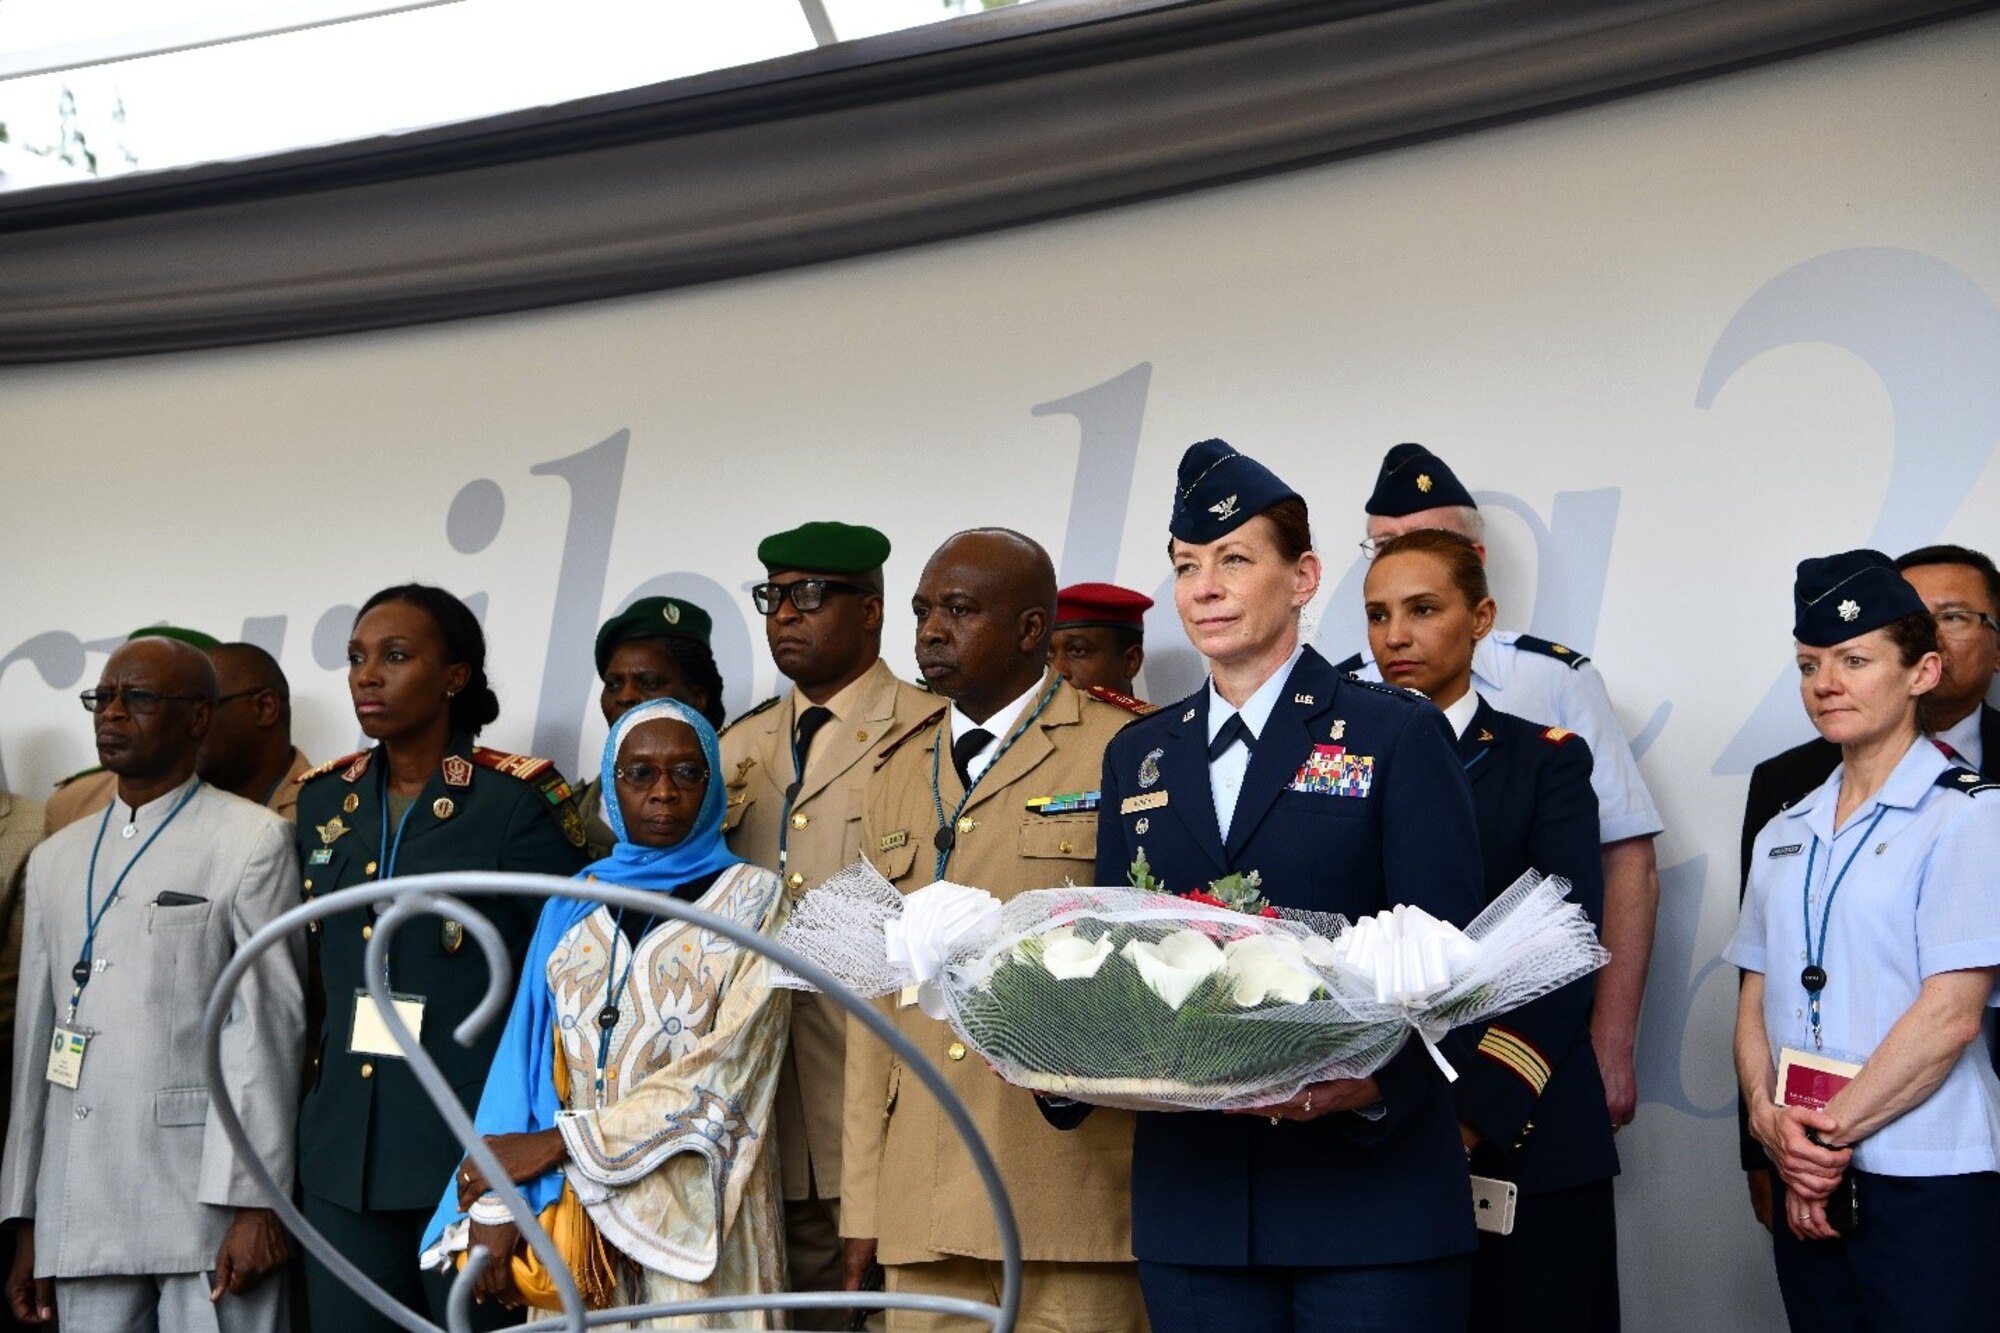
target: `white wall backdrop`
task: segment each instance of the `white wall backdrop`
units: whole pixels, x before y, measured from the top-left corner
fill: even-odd
[[[594,626],[643,589],[687,594],[712,609],[732,713],[774,690],[774,675],[746,601],[759,536],[812,517],[870,522],[892,534],[892,610],[939,539],[975,522],[1016,526],[1048,544],[1064,575],[1158,588],[1174,462],[1187,442],[1218,433],[1272,465],[1310,499],[1330,572],[1318,640],[1336,658],[1359,645],[1359,510],[1386,447],[1413,438],[1442,452],[1487,508],[1503,625],[1551,634],[1596,656],[1664,813],[1661,925],[1640,1052],[1642,1109],[1621,1147],[1620,1222],[1629,1329],[1768,1329],[1778,1317],[1765,1242],[1750,1220],[1736,1157],[1727,1035],[1735,978],[1715,959],[1736,915],[1736,831],[1749,764],[1807,732],[1788,684],[1789,577],[1798,557],[1871,542],[1893,552],[1936,539],[2000,551],[2000,166],[2000,17],[1987,16],[1579,112],[1110,214],[752,281],[472,324],[188,356],[0,372],[0,534],[10,571],[0,603],[0,758],[9,787],[33,794],[94,758],[75,696],[126,630],[162,618],[272,647],[294,681],[301,743],[322,759],[354,745],[341,671],[351,609],[378,586],[416,576],[479,598],[504,712],[488,742],[551,755],[573,772],[601,741],[589,656]],[[1198,679],[1176,627],[1156,620],[1145,691],[1169,700]],[[891,661],[911,671],[907,618],[892,618]]]

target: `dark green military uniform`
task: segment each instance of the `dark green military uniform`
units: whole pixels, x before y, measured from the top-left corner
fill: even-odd
[[[402,1059],[350,1051],[355,1004],[375,912],[366,908],[327,918],[316,936],[325,1005],[312,1049],[319,1063],[299,1116],[299,1178],[308,1217],[351,1259],[404,1302],[442,1322],[447,1281],[434,1274],[419,1282],[417,1259],[421,1232],[463,1152]],[[583,828],[568,785],[550,762],[476,747],[460,737],[398,825],[386,808],[387,761],[379,748],[344,757],[302,776],[297,831],[305,893],[311,897],[389,877],[457,870],[529,871],[569,877],[582,865]],[[476,1107],[502,1025],[493,1022],[468,1049],[450,1035],[484,995],[488,972],[476,941],[456,923],[427,918],[403,926],[391,946],[390,983],[394,993],[425,998],[419,1039],[469,1111]],[[392,1328],[317,1264],[308,1264],[313,1326],[322,1333]],[[517,972],[540,910],[538,899],[468,898],[508,939]],[[518,1318],[484,1306],[475,1322],[494,1328]]]

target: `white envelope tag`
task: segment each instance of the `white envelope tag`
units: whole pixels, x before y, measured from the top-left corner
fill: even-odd
[[[401,1059],[405,1057],[366,989],[356,989],[349,1052]],[[420,1041],[425,1003],[424,996],[392,994],[391,999],[397,1015],[409,1029],[413,1037]]]
[[[90,1035],[81,1031],[58,1025],[53,1030],[45,1076],[49,1082],[73,1090],[79,1086],[81,1070]]]

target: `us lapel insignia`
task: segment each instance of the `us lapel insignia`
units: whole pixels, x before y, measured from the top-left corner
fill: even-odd
[[[1193,707],[1189,707],[1180,718],[1183,723],[1192,722],[1196,716],[1197,709]]]
[[[359,798],[357,794],[350,792],[345,797],[342,804],[342,810],[346,813],[353,813],[358,810]]]
[[[455,801],[448,797],[439,797],[433,803],[432,808],[434,816],[440,821],[449,819],[456,811]]]
[[[1344,739],[1345,729],[1346,724],[1344,719],[1335,719],[1332,723],[1329,735],[1330,740],[1339,741]]]
[[[462,948],[465,937],[464,926],[458,921],[447,918],[441,922],[441,947],[446,955],[454,955]]]
[[[329,847],[340,837],[351,830],[339,816],[335,816],[325,824],[316,826],[317,831],[322,840],[323,846]]]
[[[1156,748],[1146,754],[1139,765],[1137,776],[1138,785],[1143,789],[1153,787],[1161,778],[1159,762],[1164,756],[1164,750]]]
[[[449,755],[443,761],[443,777],[446,784],[455,787],[467,787],[471,785],[473,768],[471,761],[463,756]]]
[[[1315,702],[1313,694],[1307,693],[1295,693],[1293,697],[1293,703],[1308,706],[1312,706]]]

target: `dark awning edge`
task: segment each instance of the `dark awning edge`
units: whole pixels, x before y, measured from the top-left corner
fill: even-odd
[[[1032,5],[571,104],[366,142],[0,196],[0,364],[40,363],[187,350],[435,322],[660,290],[880,251],[1135,202],[1585,104],[1992,7],[1994,3],[1827,0],[1447,0],[1335,4],[1322,0],[1048,0]]]

